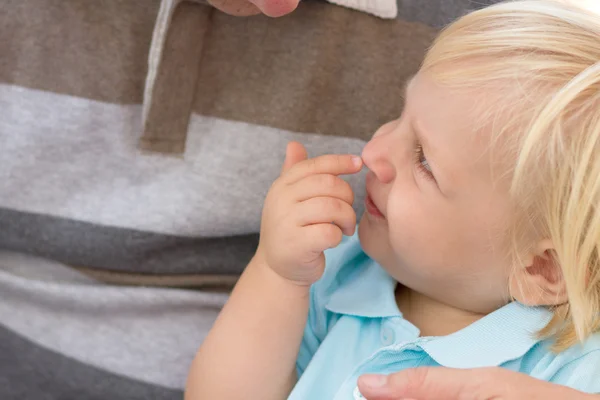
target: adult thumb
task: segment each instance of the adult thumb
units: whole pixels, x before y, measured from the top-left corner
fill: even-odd
[[[301,143],[295,142],[291,142],[287,145],[286,152],[286,157],[282,167],[281,173],[283,174],[287,171],[293,166],[299,162],[306,160],[308,156],[305,147]]]
[[[397,400],[404,399],[435,400],[440,399],[457,400],[463,398],[476,398],[477,388],[472,387],[471,383],[473,379],[472,372],[443,368],[420,367],[422,368],[409,369],[386,376],[378,375],[365,375],[359,378],[358,385],[360,391],[367,400]]]

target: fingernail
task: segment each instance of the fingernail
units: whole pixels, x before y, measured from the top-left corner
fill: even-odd
[[[362,166],[362,161],[361,157],[357,156],[353,156],[352,158],[352,162],[356,168]]]
[[[369,375],[364,375],[359,378],[361,382],[362,383],[366,386],[370,388],[380,388],[386,385],[388,379],[387,375],[380,375],[373,374]]]

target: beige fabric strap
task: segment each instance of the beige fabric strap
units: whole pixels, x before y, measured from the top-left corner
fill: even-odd
[[[148,70],[144,92],[143,115],[143,133],[139,142],[139,147],[144,150],[166,153],[181,154],[185,147],[186,136],[201,58],[204,36],[209,23],[208,18],[213,9],[196,1],[182,0],[162,0],[154,31],[148,61]]]

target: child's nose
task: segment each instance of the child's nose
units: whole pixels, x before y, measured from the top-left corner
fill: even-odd
[[[395,168],[390,158],[390,147],[392,145],[388,139],[390,135],[384,134],[374,136],[366,145],[363,150],[362,156],[365,166],[375,175],[377,179],[383,183],[388,183],[393,181],[395,177]]]

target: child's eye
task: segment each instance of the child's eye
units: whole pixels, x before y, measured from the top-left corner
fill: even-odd
[[[427,178],[435,180],[430,166],[424,153],[422,145],[418,142],[415,149],[415,163],[419,171]]]

